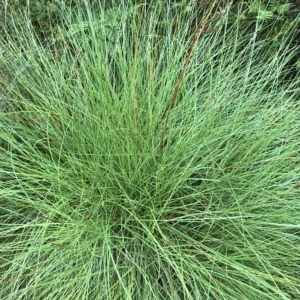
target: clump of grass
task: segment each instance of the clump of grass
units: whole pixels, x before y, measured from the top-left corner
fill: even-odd
[[[53,33],[53,44],[44,46],[29,26],[17,31],[13,40],[1,40],[2,54],[0,80],[2,108],[0,112],[0,220],[1,226],[0,299],[234,299],[299,299],[300,295],[300,208],[299,195],[300,165],[299,151],[300,127],[299,77],[285,82],[285,66],[297,51],[289,46],[287,37],[275,56],[270,58],[265,47],[266,41],[258,39],[260,26],[259,20],[254,31],[239,28],[239,23],[228,24],[224,7],[213,15],[208,9],[201,19],[195,10],[158,2],[154,5],[121,4],[117,9],[104,6],[90,7],[87,2],[85,8],[64,14],[66,26]],[[192,32],[191,20],[206,25],[198,27],[198,42]]]

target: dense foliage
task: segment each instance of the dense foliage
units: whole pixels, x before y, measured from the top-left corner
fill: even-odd
[[[299,46],[294,41],[298,24],[296,19],[288,19],[288,30],[281,29],[279,36],[276,28],[287,22],[273,1],[265,10],[274,10],[272,17],[258,8],[208,1],[201,6],[198,1],[149,1],[145,3],[126,1],[91,1],[74,2],[48,1],[41,6],[44,13],[30,9],[21,16],[7,5],[4,10],[7,18],[1,29],[5,33],[0,38],[0,197],[0,300],[109,299],[183,299],[232,300],[236,299],[287,300],[300,298],[300,183],[300,99],[299,69],[290,67],[298,60]]]

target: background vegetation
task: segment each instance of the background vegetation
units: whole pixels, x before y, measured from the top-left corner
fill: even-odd
[[[281,43],[281,38],[288,33],[292,33],[293,45],[299,45],[300,37],[300,2],[297,0],[262,0],[240,1],[221,0],[217,3],[224,6],[232,2],[231,10],[229,16],[229,22],[233,22],[237,19],[241,20],[240,26],[247,28],[249,31],[254,30],[256,19],[263,20],[267,25],[259,34],[258,38],[265,39],[267,36],[270,42],[265,44],[266,50],[268,49],[270,55],[274,54]],[[86,1],[80,0],[4,0],[0,6],[0,19],[4,25],[1,31],[2,36],[8,35],[10,39],[13,38],[11,33],[15,27],[22,28],[29,19],[35,31],[45,42],[53,38],[53,32],[63,24],[65,20],[65,16],[61,15],[61,10],[67,8],[72,9],[84,7]],[[192,10],[198,10],[198,15],[203,15],[206,9],[211,3],[211,1],[182,0],[170,2],[173,9],[188,12]],[[300,54],[289,63],[290,76],[295,76],[294,68],[300,69]],[[101,1],[105,7],[110,7],[115,9],[120,5],[119,1],[109,0]],[[150,6],[155,5],[158,1],[149,0],[141,2]],[[191,33],[193,32],[195,21],[190,20],[191,28]],[[89,5],[93,6],[97,9],[95,5],[98,1],[89,1]],[[160,8],[165,11],[166,7],[163,6]],[[208,30],[215,30],[212,26]],[[165,20],[160,21],[165,23]],[[139,3],[139,1],[134,2]],[[293,21],[298,20],[298,22]]]

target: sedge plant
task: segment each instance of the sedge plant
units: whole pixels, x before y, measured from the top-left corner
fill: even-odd
[[[14,32],[1,39],[0,84],[0,300],[33,300],[171,299],[248,300],[300,299],[300,159],[299,155],[300,127],[299,77],[289,78],[285,67],[299,49],[291,47],[291,33],[286,33],[281,45],[273,56],[268,55],[268,36],[259,37],[265,23],[259,20],[252,28],[241,27],[239,21],[228,23],[229,6],[217,6],[217,0],[201,11],[198,4],[190,1],[188,5],[175,5],[168,1],[146,3],[126,1],[113,5],[108,2],[97,4],[83,1],[84,5],[75,10],[61,8],[62,26],[50,29],[53,35],[45,42],[36,34],[28,19],[25,27],[14,26]]]

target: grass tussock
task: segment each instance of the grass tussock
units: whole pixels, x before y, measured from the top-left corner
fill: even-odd
[[[285,67],[297,50],[290,47],[288,36],[275,55],[268,55],[267,40],[258,38],[262,23],[258,22],[255,28],[240,28],[238,22],[228,23],[226,8],[210,14],[208,9],[201,19],[195,10],[158,2],[154,6],[123,4],[113,8],[104,5],[91,8],[88,4],[78,11],[62,11],[66,25],[53,31],[53,36],[45,46],[30,26],[17,29],[13,38],[1,41],[0,81],[1,97],[0,120],[0,286],[0,299],[41,299],[45,300],[64,299],[207,299],[211,300],[248,299],[300,299],[300,203],[299,199],[300,161],[299,153],[300,127],[299,76],[287,81]],[[197,43],[191,29],[206,17],[205,30],[199,26]]]

